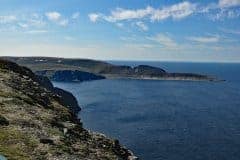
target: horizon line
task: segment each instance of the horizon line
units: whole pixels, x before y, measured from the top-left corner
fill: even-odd
[[[3,57],[2,58],[6,57],[17,58],[51,58],[68,59],[84,59],[88,60],[105,61],[119,61],[132,62],[130,61],[135,62],[164,62],[181,63],[240,63],[240,61],[204,61],[188,60],[160,60],[148,59],[144,60],[138,59],[99,59],[91,58],[81,57],[83,58],[79,57],[62,57],[58,56],[60,57],[45,56],[0,56],[0,58]]]

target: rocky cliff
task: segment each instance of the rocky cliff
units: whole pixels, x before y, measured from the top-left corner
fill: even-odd
[[[121,146],[117,140],[108,139],[103,135],[85,130],[80,121],[71,110],[67,107],[70,105],[64,98],[71,99],[67,96],[73,97],[65,91],[59,89],[55,89],[47,79],[42,77],[37,76],[30,70],[26,68],[4,60],[0,60],[0,144],[0,157],[5,157],[11,160],[45,159],[54,160],[58,159],[62,160],[107,159],[117,159],[121,160],[128,159],[135,159],[131,152]]]
[[[53,86],[53,85],[50,80],[46,77],[45,76],[35,75],[40,85],[49,90],[55,94],[58,95],[58,99],[61,104],[68,107],[73,113],[77,114],[81,109],[78,103],[76,98],[69,92]]]
[[[55,70],[57,71],[49,70],[40,70],[42,71],[37,71],[35,72],[37,75],[46,76],[53,81],[64,82],[81,82],[85,81],[98,80],[105,79],[105,77],[100,75],[98,75],[91,73],[82,71],[74,70]]]

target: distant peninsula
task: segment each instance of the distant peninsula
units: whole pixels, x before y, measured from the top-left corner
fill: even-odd
[[[195,81],[220,81],[216,78],[211,76],[201,74],[191,73],[171,73],[161,68],[151,66],[147,65],[141,65],[134,67],[123,65],[115,65],[107,62],[95,60],[87,59],[69,59],[65,58],[43,57],[1,57],[5,59],[12,61],[20,65],[25,66],[31,69],[38,75],[49,77],[48,78],[53,81],[68,82],[79,82],[92,80],[109,79],[136,79],[159,80],[172,80]]]

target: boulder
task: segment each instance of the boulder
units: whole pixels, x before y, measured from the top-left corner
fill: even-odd
[[[4,117],[1,115],[0,116],[0,126],[8,126],[9,125],[9,121]]]
[[[54,144],[54,140],[50,138],[46,137],[41,137],[40,139],[40,143],[46,144],[50,144],[53,145]]]

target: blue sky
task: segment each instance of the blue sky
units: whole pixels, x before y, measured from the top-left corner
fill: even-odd
[[[100,0],[43,0],[39,1],[33,0],[0,0],[0,56],[51,56],[75,58],[89,58],[107,60],[144,60],[167,61],[193,61],[236,62],[240,62],[240,0],[205,0],[197,1],[191,0],[187,1],[173,0]]]

